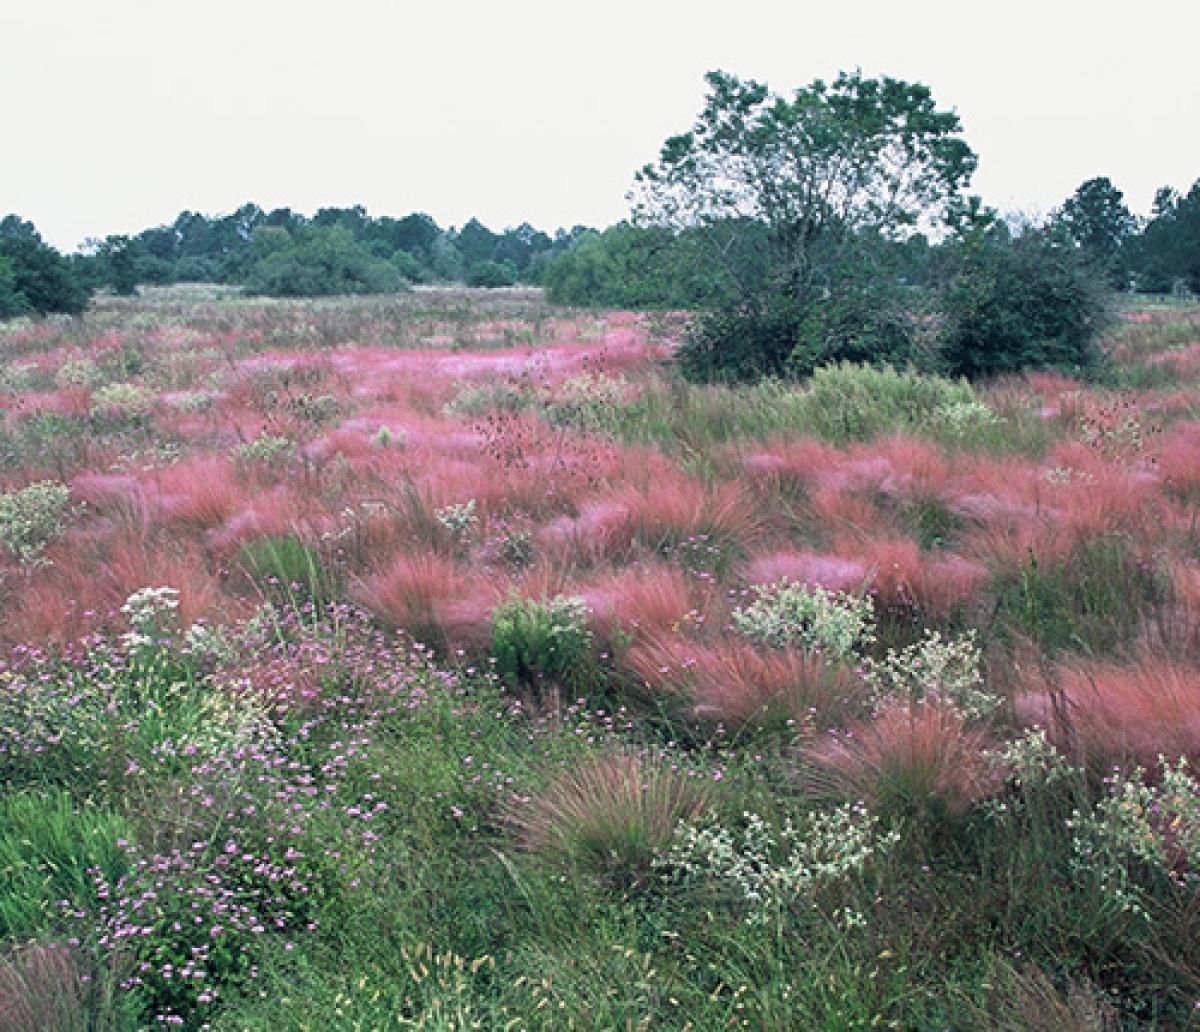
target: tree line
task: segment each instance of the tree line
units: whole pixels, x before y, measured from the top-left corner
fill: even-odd
[[[1200,294],[1200,179],[1185,195],[1162,187],[1148,219],[1137,219],[1107,177],[1088,179],[1040,225],[1002,219],[967,190],[977,163],[954,112],[939,110],[927,86],[842,72],[832,83],[817,80],[785,97],[757,81],[709,72],[706,104],[690,129],[666,140],[658,157],[637,173],[630,219],[600,232],[579,226],[550,235],[525,224],[496,233],[474,218],[459,229],[444,229],[426,214],[373,217],[362,207],[320,209],[311,219],[286,207],[268,211],[252,203],[220,217],[184,211],[171,224],[89,242],[65,259],[44,243],[31,223],[12,215],[0,222],[0,315],[81,310],[97,287],[129,295],[140,285],[198,281],[235,284],[254,294],[289,297],[392,292],[416,283],[544,284],[551,301],[580,305],[696,309],[680,358],[684,372],[705,379],[751,379],[765,375],[806,375],[822,364],[844,360],[915,366],[975,377],[1034,367],[1085,370],[1097,361],[1095,342],[1113,291]]]
[[[312,218],[284,207],[269,211],[249,202],[230,214],[211,216],[185,210],[170,224],[148,228],[134,235],[115,235],[86,241],[77,253],[64,257],[44,243],[33,224],[13,214],[0,221],[0,317],[20,314],[81,311],[90,293],[101,288],[129,296],[140,286],[200,282],[236,285],[250,293],[284,297],[304,297],[393,292],[420,283],[464,283],[471,286],[496,287],[540,283],[546,266],[586,232],[585,226],[548,234],[526,223],[496,233],[474,217],[460,228],[443,228],[428,214],[372,217],[362,206],[320,209]],[[48,277],[45,288],[33,285]]]

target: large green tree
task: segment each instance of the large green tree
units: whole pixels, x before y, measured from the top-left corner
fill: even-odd
[[[9,215],[0,221],[0,317],[26,314],[81,313],[89,301],[89,291],[75,270],[61,254],[43,241],[33,224],[14,215]]]
[[[1128,274],[1123,256],[1124,247],[1137,231],[1137,221],[1125,205],[1123,195],[1106,176],[1086,180],[1063,205],[1056,219],[1080,249],[1089,257],[1113,287],[1127,286]]]
[[[937,109],[928,87],[886,77],[878,79],[842,73],[831,84],[818,80],[786,97],[772,93],[766,85],[718,71],[709,73],[707,101],[691,130],[665,141],[657,161],[640,170],[633,198],[635,218],[644,224],[694,231],[705,244],[704,258],[722,295],[709,316],[700,320],[681,357],[686,371],[701,377],[743,377],[782,372],[796,364],[799,344],[801,366],[839,357],[837,340],[805,341],[806,330],[832,327],[856,349],[870,348],[869,337],[892,352],[896,349],[898,318],[879,316],[879,306],[888,302],[881,281],[861,282],[880,263],[864,259],[873,242],[898,239],[945,221],[960,200],[977,161],[961,136],[958,115]]]

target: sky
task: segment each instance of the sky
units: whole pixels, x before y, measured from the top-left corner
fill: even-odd
[[[85,240],[171,222],[182,209],[226,214],[248,200],[311,214],[321,207],[362,204],[374,215],[426,212],[447,227],[475,216],[497,231],[527,221],[540,228],[606,226],[626,216],[634,171],[655,158],[664,139],[690,127],[704,100],[704,72],[718,67],[785,93],[843,69],[924,82],[941,108],[956,110],[980,163],[972,188],[997,209],[1037,216],[1057,206],[1088,178],[1108,175],[1136,213],[1147,213],[1159,185],[1185,190],[1200,177],[1200,0],[1011,0],[1003,5],[975,0],[861,0],[857,2],[661,0],[392,0],[205,0],[0,0],[0,210],[32,220],[50,243],[69,251]]]

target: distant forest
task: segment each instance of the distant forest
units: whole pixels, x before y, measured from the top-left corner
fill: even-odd
[[[185,210],[170,224],[152,227],[133,235],[88,240],[78,252],[65,257],[43,242],[34,224],[14,214],[0,220],[0,317],[84,309],[91,293],[102,288],[127,296],[143,285],[201,282],[237,285],[252,294],[281,297],[311,297],[394,292],[413,284],[458,283],[481,287],[545,285],[552,300],[569,304],[632,307],[703,307],[717,288],[711,269],[696,258],[701,243],[693,232],[622,222],[601,232],[581,225],[549,234],[526,223],[497,233],[474,218],[460,228],[442,228],[430,215],[372,216],[361,206],[319,209],[311,218],[284,207],[270,211],[248,202],[232,213],[211,216]],[[1136,219],[1108,178],[1089,179],[1049,217],[1048,226],[1073,244],[1113,288],[1148,293],[1200,294],[1200,180],[1184,195],[1166,186],[1157,193],[1150,218]],[[901,283],[919,288],[937,277],[943,249],[919,233],[905,239],[875,242],[890,275]]]

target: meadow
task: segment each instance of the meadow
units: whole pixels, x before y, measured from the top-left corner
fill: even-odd
[[[436,291],[320,302],[249,301],[219,290],[176,288],[97,302],[85,316],[0,323],[0,1030],[11,1030],[790,1029],[1181,1029],[1200,1025],[1200,558],[1200,308],[1176,305],[1123,310],[1090,383],[1044,372],[978,385],[910,372],[829,365],[806,381],[727,387],[686,384],[670,366],[686,316],[552,308],[537,291]]]

